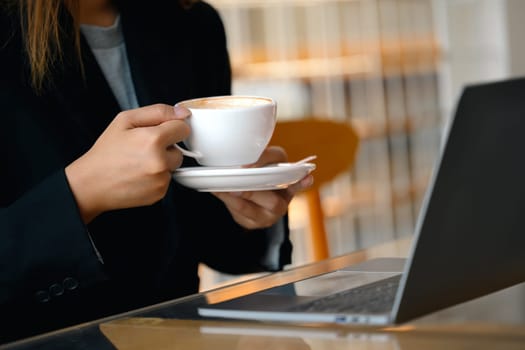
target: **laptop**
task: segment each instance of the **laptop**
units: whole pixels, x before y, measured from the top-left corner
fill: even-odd
[[[304,323],[333,323],[375,325],[399,324],[444,308],[470,300],[525,281],[525,78],[468,86],[463,90],[454,115],[447,128],[445,142],[421,207],[410,253],[406,259],[387,258],[370,260],[363,263],[232,299],[199,307],[200,316],[250,320]]]

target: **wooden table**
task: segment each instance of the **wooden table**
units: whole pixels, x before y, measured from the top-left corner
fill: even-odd
[[[391,349],[395,350],[418,349],[525,349],[525,283],[443,310],[396,327],[364,327],[323,324],[309,324],[301,325],[253,322],[206,320],[199,317],[196,312],[197,306],[245,294],[307,277],[314,274],[377,257],[392,256],[406,256],[410,246],[410,239],[390,243],[312,264],[261,277],[119,315],[10,344],[0,349],[121,349],[125,350],[144,349],[211,349],[215,350],[230,349],[268,350],[277,349]]]

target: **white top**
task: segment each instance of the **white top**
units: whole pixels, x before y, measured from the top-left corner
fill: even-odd
[[[120,16],[117,16],[115,23],[108,27],[104,27],[82,24],[80,28],[88,43],[104,75],[122,110],[137,108],[139,107],[131,75],[124,39],[120,22]]]

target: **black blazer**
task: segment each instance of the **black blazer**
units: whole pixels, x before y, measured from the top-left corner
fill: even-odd
[[[235,223],[221,202],[210,194],[197,192],[172,182],[165,199],[151,206],[104,213],[87,226],[83,224],[64,174],[64,167],[87,151],[120,109],[86,42],[82,39],[83,73],[71,48],[66,45],[64,61],[54,69],[54,79],[46,81],[46,90],[37,95],[28,84],[28,68],[22,51],[20,30],[16,11],[9,13],[4,9],[0,16],[0,313],[0,342],[46,331],[185,295],[198,291],[197,267],[200,262],[227,273],[245,273],[267,269],[259,263],[268,246],[269,231],[247,232]],[[176,1],[128,1],[122,1],[121,20],[133,78],[140,105],[159,103],[174,104],[182,99],[230,93],[230,69],[223,26],[217,12],[205,3],[198,3],[189,10],[180,9]],[[290,262],[291,247],[287,233],[281,248],[280,267]],[[100,262],[89,239],[89,232],[104,261]]]

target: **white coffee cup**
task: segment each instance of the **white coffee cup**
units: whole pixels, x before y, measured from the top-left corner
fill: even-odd
[[[182,152],[186,155],[195,157],[199,164],[207,166],[239,166],[253,163],[257,161],[268,144],[274,131],[276,120],[276,103],[272,98],[257,96],[230,95],[198,98],[179,102],[175,106],[181,106],[191,110],[191,115],[186,120],[191,129],[190,136],[184,140],[184,144],[190,152]]]

